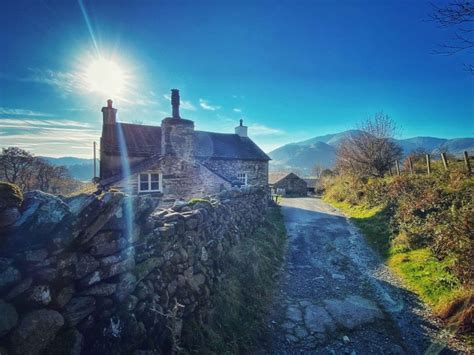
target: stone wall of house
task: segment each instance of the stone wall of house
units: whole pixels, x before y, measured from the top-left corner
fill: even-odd
[[[216,194],[226,189],[231,189],[231,184],[227,181],[196,161],[180,159],[176,157],[168,156],[161,159],[147,169],[131,175],[128,179],[124,179],[112,185],[111,187],[123,191],[127,191],[134,195],[138,194],[138,177],[140,173],[157,173],[162,174],[162,187],[163,191],[160,193],[153,193],[152,196],[158,199],[160,206],[166,206],[178,200],[204,196]]]
[[[292,196],[290,195],[297,196],[307,196],[307,183],[302,179],[295,175],[291,174],[274,184],[273,187],[275,190],[280,189],[284,189],[285,195]]]
[[[249,185],[260,186],[268,186],[268,161],[252,160],[237,160],[215,159],[209,159],[202,162],[205,166],[209,167],[211,170],[218,171],[229,180],[234,181],[237,177],[237,173],[247,173]]]
[[[166,353],[178,349],[183,321],[205,322],[212,307],[210,297],[225,276],[227,254],[231,248],[257,228],[264,219],[267,203],[267,190],[253,187],[225,191],[206,201],[176,204],[170,209],[155,209],[155,200],[148,197],[130,197],[118,192],[109,192],[98,195],[86,195],[65,199],[39,192],[27,193],[21,206],[0,207],[0,219],[4,222],[0,231],[0,353],[17,354],[148,354],[147,350],[161,349],[157,353]]]

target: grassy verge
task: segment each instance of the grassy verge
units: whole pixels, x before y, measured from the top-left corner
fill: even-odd
[[[267,309],[274,291],[275,281],[273,276],[282,263],[286,242],[286,233],[279,207],[275,207],[268,210],[265,222],[254,234],[245,238],[230,252],[226,270],[225,278],[211,297],[214,307],[208,323],[205,327],[197,324],[185,324],[183,330],[185,344],[191,345],[190,352],[222,354],[250,353],[263,334],[265,327],[264,321]]]
[[[392,242],[392,236],[389,225],[389,217],[387,211],[382,207],[369,208],[359,205],[352,205],[346,202],[336,202],[325,198],[325,201],[342,210],[362,232],[370,245],[380,254],[391,268],[401,277],[408,289],[414,292],[438,314],[444,313],[447,305],[457,302],[461,298],[469,297],[469,291],[462,287],[459,281],[449,270],[451,259],[440,261],[434,257],[431,251],[427,248],[408,250],[394,246]]]

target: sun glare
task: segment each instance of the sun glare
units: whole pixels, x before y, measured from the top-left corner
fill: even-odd
[[[85,78],[89,90],[99,93],[109,95],[119,95],[124,90],[125,84],[125,77],[124,73],[118,65],[114,62],[103,58],[99,58],[91,62],[86,69]]]

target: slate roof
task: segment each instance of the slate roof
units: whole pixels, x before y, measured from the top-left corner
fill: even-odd
[[[129,156],[146,156],[161,155],[161,126],[154,126],[134,124],[124,123],[118,123],[115,125],[104,125],[103,130],[102,137],[107,137],[107,141],[102,142],[102,148],[105,152],[112,153],[120,153],[119,142],[120,128],[123,134]]]
[[[271,185],[276,183],[283,179],[291,173],[285,172],[269,172],[269,184]]]
[[[195,156],[201,158],[213,158],[243,160],[262,160],[267,161],[271,159],[249,138],[245,137],[241,137],[236,134],[228,134],[200,131],[195,131],[195,146],[196,152]],[[118,123],[115,125],[104,125],[103,137],[107,137],[107,141],[102,141],[102,147],[106,153],[120,153],[119,140],[120,128],[123,134],[129,156],[137,156],[144,157],[161,155],[161,127],[126,123]]]
[[[202,158],[217,158],[226,159],[249,160],[271,160],[269,156],[262,151],[249,137],[241,137],[236,134],[229,134],[199,131],[195,131],[195,156]]]
[[[300,179],[305,181],[306,183],[306,179],[303,179],[298,176],[292,172],[269,172],[269,184],[272,185],[273,185],[288,177],[290,177]]]
[[[315,178],[303,178],[303,181],[304,179],[308,186],[309,187],[317,187],[315,186],[319,183],[319,179]]]

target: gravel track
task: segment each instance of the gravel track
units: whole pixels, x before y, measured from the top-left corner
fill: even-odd
[[[282,200],[282,210],[288,235],[288,247],[284,264],[278,277],[278,289],[268,319],[268,336],[261,348],[263,353],[288,354],[441,354],[463,353],[463,346],[441,328],[426,306],[412,293],[402,287],[400,281],[381,261],[365,242],[357,230],[342,213],[320,200],[312,198],[292,198]]]

